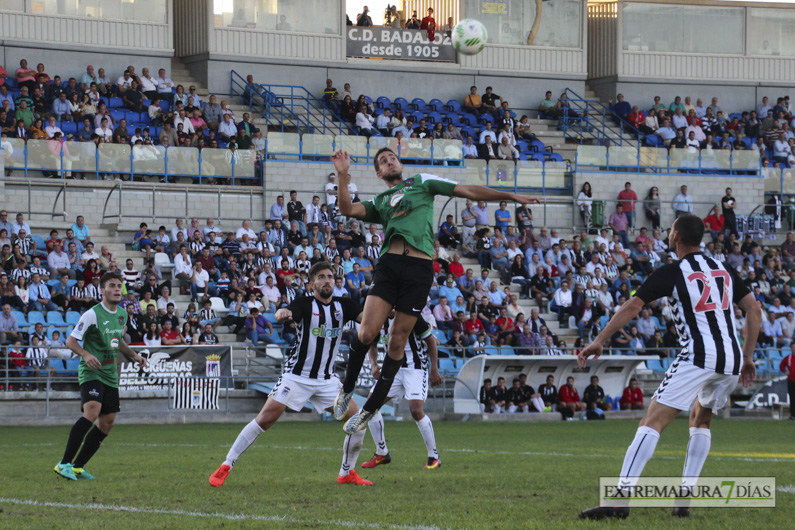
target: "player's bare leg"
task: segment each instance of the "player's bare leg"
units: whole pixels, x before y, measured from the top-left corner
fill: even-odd
[[[370,486],[374,483],[359,476],[355,469],[356,463],[363,444],[365,434],[364,430],[346,435],[343,446],[343,458],[339,474],[337,480],[339,484],[349,484]],[[346,421],[358,412],[358,406],[355,401],[351,401],[349,410],[344,418]],[[329,413],[333,410],[329,408]]]
[[[681,499],[676,500],[672,515],[680,517],[689,517],[689,498],[697,482],[704,464],[709,453],[711,444],[711,436],[710,425],[714,414],[712,410],[703,407],[697,399],[690,412],[690,435],[683,469]]]
[[[364,429],[369,421],[386,400],[395,376],[400,368],[405,354],[405,348],[409,335],[412,331],[417,319],[415,316],[398,311],[395,315],[390,333],[386,356],[382,364],[380,376],[370,396],[360,412],[346,422],[343,430],[349,434]],[[387,311],[380,323],[378,329],[382,326],[389,312]],[[372,341],[376,338],[378,334],[373,334]],[[363,313],[367,316],[367,306]]]
[[[632,444],[627,449],[619,480],[619,489],[635,486],[646,464],[653,455],[661,433],[681,411],[659,403],[655,398],[651,402],[647,413],[641,421]],[[629,514],[629,508],[625,506],[600,506],[580,512],[580,519],[626,518]]]
[[[378,338],[382,326],[394,306],[379,296],[371,295],[366,298],[360,326],[357,335],[351,340],[348,362],[342,388],[335,401],[333,413],[336,421],[342,421],[348,410],[358,377],[371,344]]]
[[[272,426],[286,410],[287,406],[269,397],[263,407],[254,420],[253,420],[243,428],[230,449],[223,464],[210,476],[209,481],[212,486],[221,487],[238,458],[255,442],[259,435]]]

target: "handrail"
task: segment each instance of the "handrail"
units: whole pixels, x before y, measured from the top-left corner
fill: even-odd
[[[250,110],[257,110],[268,122],[273,117],[278,118],[281,132],[285,130],[285,121],[290,121],[297,124],[297,128],[305,128],[308,132],[317,129],[322,129],[324,135],[328,130],[334,131],[338,134],[358,134],[355,128],[343,121],[340,115],[328,107],[318,98],[302,86],[272,84],[268,83],[258,84],[250,84],[239,74],[234,70],[230,70],[231,95],[248,96]],[[303,116],[295,111],[302,108],[306,114]],[[257,95],[262,103],[257,103]],[[273,110],[278,105],[279,111]],[[323,113],[319,117],[316,113]],[[289,89],[283,91],[277,89]],[[299,103],[305,101],[305,105]]]
[[[109,191],[104,202],[103,210],[102,214],[102,218],[103,224],[106,219],[115,217],[120,224],[121,220],[121,184],[115,184]],[[107,208],[111,197],[114,191],[119,190],[119,212],[116,214],[106,215]]]
[[[582,120],[590,129],[593,125],[589,117],[593,115],[590,111],[591,107],[601,118],[601,128],[597,127],[592,130],[602,135],[598,137],[600,145],[606,145],[611,142],[615,143],[615,139],[608,134],[608,118],[618,126],[618,140],[618,145],[624,145],[624,132],[633,133],[640,145],[645,138],[645,134],[640,131],[605,105],[601,101],[583,98],[568,87],[565,89],[566,99],[562,100],[564,113],[563,124],[564,135],[571,129],[583,131]],[[577,116],[568,112],[572,103],[579,103],[574,108],[585,111],[584,116],[579,118],[580,126],[570,126],[569,121],[577,120]],[[584,138],[581,133],[579,139],[581,144]],[[574,136],[568,136],[576,139]],[[585,132],[593,132],[589,130]]]
[[[54,181],[50,179],[42,179],[44,180],[14,177],[4,177],[6,186],[19,186],[27,188],[27,210],[15,205],[19,211],[26,211],[29,218],[33,215],[40,215],[49,216],[51,220],[57,217],[62,217],[65,221],[67,213],[65,205],[66,203],[66,181]],[[52,209],[49,211],[34,211],[32,208],[32,189],[34,186],[48,188],[57,188],[58,191],[54,200]],[[62,203],[63,211],[59,213],[55,212],[59,197],[63,197]]]

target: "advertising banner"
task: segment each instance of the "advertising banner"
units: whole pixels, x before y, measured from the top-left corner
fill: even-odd
[[[196,377],[204,377],[221,378],[220,383],[221,387],[232,385],[231,380],[225,378],[231,376],[231,346],[207,346],[198,345],[189,347],[177,346],[169,346],[153,347],[135,346],[131,348],[148,360],[148,364],[144,369],[121,354],[118,359],[119,372],[119,390],[166,390],[175,378]]]
[[[347,28],[347,56],[354,57],[451,62],[455,62],[456,57],[451,38],[442,32],[436,32],[434,41],[428,41],[428,32],[424,30],[412,30],[402,29],[357,27],[353,26]]]

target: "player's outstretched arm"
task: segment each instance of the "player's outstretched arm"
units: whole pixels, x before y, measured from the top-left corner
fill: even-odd
[[[756,368],[753,357],[761,323],[761,309],[751,293],[749,293],[741,299],[738,305],[746,314],[746,320],[743,350],[744,362],[741,370],[740,383],[747,388],[753,383],[756,377]]]
[[[581,368],[585,368],[588,357],[593,356],[593,360],[598,359],[602,352],[604,343],[610,339],[614,334],[636,317],[645,304],[645,302],[635,295],[629,301],[625,302],[590,344],[578,354],[578,363]]]
[[[540,204],[541,200],[534,196],[513,194],[478,185],[471,185],[457,184],[454,189],[452,196],[470,199],[474,201],[484,200],[485,201],[507,201],[524,204],[531,204],[535,203]]]
[[[141,356],[131,348],[122,340],[120,342],[119,350],[127,357],[134,362],[137,362],[141,367],[145,367],[148,363],[147,359]]]
[[[277,310],[274,316],[278,323],[282,323],[292,318],[292,311],[286,307],[281,309]]]
[[[349,186],[351,179],[349,171],[350,167],[350,159],[348,153],[339,149],[332,156],[332,160],[338,175],[337,196],[337,205],[341,214],[347,217],[354,217],[358,219],[364,220],[366,216],[366,211],[364,206],[360,203],[352,203],[348,186]]]

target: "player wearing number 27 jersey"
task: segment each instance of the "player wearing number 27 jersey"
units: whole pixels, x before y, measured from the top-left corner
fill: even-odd
[[[646,463],[651,459],[662,431],[682,411],[690,409],[690,433],[679,495],[673,503],[673,516],[689,516],[689,497],[692,493],[710,449],[711,441],[710,423],[714,413],[726,405],[732,391],[740,380],[746,387],[755,379],[754,351],[761,319],[761,311],[753,296],[730,268],[700,252],[699,246],[704,236],[704,222],[696,216],[687,213],[674,221],[669,238],[671,250],[675,252],[680,261],[659,268],[641,286],[634,297],[623,305],[589,346],[579,354],[580,366],[584,368],[588,356],[599,357],[604,342],[633,319],[644,306],[664,296],[671,301],[681,351],[669,368],[659,386],[626,454],[618,483],[619,495],[608,500],[607,504],[580,512],[580,518],[599,519],[610,517],[624,518],[629,515],[628,495],[636,485]],[[744,344],[740,345],[733,304],[737,304],[746,315]]]

